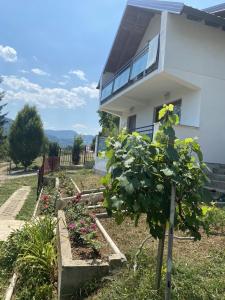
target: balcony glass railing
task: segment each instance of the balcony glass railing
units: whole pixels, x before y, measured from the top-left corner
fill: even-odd
[[[124,88],[131,83],[141,78],[145,75],[149,73],[149,71],[154,69],[153,67],[157,68],[157,60],[159,45],[159,34],[153,39],[152,39],[144,49],[138,54],[127,64],[117,72],[111,80],[111,81],[104,85],[101,91],[100,103],[103,103],[117,92]]]

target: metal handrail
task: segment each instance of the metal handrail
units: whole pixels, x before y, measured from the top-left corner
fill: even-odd
[[[110,80],[106,82],[102,88],[103,89],[113,82],[113,80],[114,82],[117,76],[118,78],[118,74],[119,75],[126,69],[130,66],[130,67],[132,66],[134,61],[136,60],[144,54],[149,50],[149,45],[146,46],[141,50],[133,57],[124,65],[116,72]]]

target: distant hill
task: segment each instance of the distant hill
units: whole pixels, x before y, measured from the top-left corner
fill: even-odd
[[[45,130],[45,134],[48,138],[50,141],[60,143],[58,144],[62,147],[71,146],[73,145],[74,136],[75,137],[79,135],[76,131],[70,130],[47,130],[49,129]],[[85,145],[90,145],[94,137],[93,135],[82,135],[84,142]],[[7,118],[7,122],[4,127],[4,133],[7,134],[9,133],[9,130],[14,120]]]
[[[76,131],[70,130],[45,130],[45,133],[49,140],[52,141],[57,142],[59,143],[61,147],[72,146],[73,144],[74,137],[75,137],[79,135]],[[84,142],[84,144],[89,145],[90,145],[94,137],[93,135],[82,135]]]

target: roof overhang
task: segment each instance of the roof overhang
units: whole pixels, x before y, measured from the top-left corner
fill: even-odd
[[[217,5],[204,9],[204,11],[210,13],[210,14],[214,14],[221,17],[225,18],[225,3],[224,3]]]
[[[147,27],[152,18],[156,13],[160,14],[164,11],[174,14],[185,15],[188,19],[198,21],[204,21],[207,26],[220,27],[225,31],[225,19],[215,14],[214,10],[218,9],[218,7],[210,8],[203,10],[196,9],[182,4],[184,3],[153,0],[128,0],[121,22],[112,46],[111,50],[102,73],[109,72],[114,73],[117,71],[134,56],[143,37]],[[223,4],[224,7],[220,6],[220,10],[225,8],[225,4]]]

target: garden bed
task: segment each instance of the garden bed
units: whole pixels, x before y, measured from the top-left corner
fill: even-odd
[[[85,219],[85,222],[88,226],[93,228],[93,232],[85,231],[85,241],[88,240],[87,245],[81,241],[79,246],[80,239],[76,234],[82,232],[82,228],[86,230],[88,228],[80,225],[81,221],[77,220],[76,225],[72,220],[67,210],[66,214],[61,209],[58,213],[58,231],[57,235],[58,239],[58,266],[59,288],[60,299],[68,299],[76,290],[92,280],[100,278],[108,274],[110,270],[121,266],[125,259],[124,255],[120,251],[107,233],[98,219],[93,216],[91,217],[91,221]],[[94,240],[90,241],[91,237],[88,235],[93,233],[94,230]],[[71,237],[74,233],[76,237],[75,240]],[[76,232],[73,232],[73,227],[76,228]]]
[[[61,195],[62,200],[63,199],[65,198],[74,196],[78,191],[74,183],[70,177],[64,172],[60,172],[59,175],[59,191]]]

